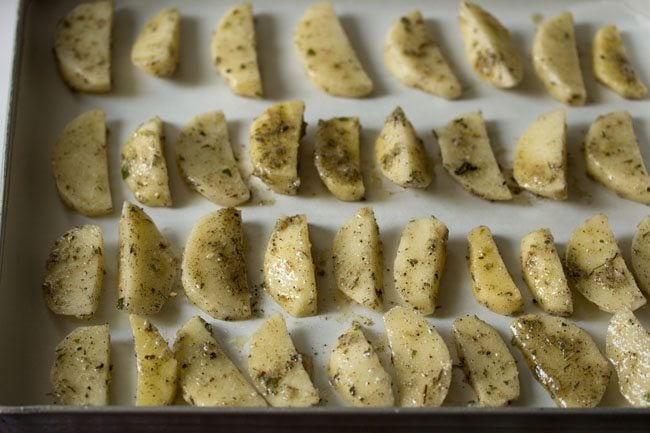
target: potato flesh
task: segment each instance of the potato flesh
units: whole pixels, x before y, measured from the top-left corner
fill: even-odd
[[[650,264],[650,216],[646,216],[639,224],[632,241],[632,248],[631,257],[632,269],[638,286],[648,295],[650,295],[650,267],[647,265]]]
[[[429,324],[423,316],[405,307],[396,306],[384,315],[384,321],[391,350],[397,385],[399,392],[399,405],[403,407],[437,407],[442,404],[449,390],[452,377],[452,363],[447,346],[434,327]]]
[[[515,320],[510,327],[513,337],[513,343],[522,353],[535,379],[542,384],[559,407],[572,408],[584,408],[595,407],[600,402],[608,385],[611,372],[609,364],[587,332],[566,319],[547,315],[526,315]]]
[[[163,77],[172,75],[176,70],[179,59],[181,24],[181,17],[178,8],[169,8],[163,10],[147,22],[135,41],[131,53],[131,62],[146,73],[155,76]]]
[[[59,137],[54,147],[52,158],[52,168],[58,192],[63,203],[79,213],[90,217],[108,214],[112,211],[112,203],[108,171],[105,116],[103,112],[97,110],[83,113],[69,123]]]

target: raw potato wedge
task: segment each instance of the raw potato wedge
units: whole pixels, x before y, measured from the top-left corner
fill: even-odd
[[[395,289],[404,303],[424,315],[432,314],[436,308],[440,281],[445,267],[447,251],[448,229],[445,224],[432,216],[427,218],[412,220],[407,224],[402,232],[393,268]]]
[[[251,378],[258,391],[262,394],[270,405],[276,407],[303,407],[314,406],[320,401],[319,392],[312,383],[302,361],[302,355],[296,351],[286,326],[285,320],[281,313],[276,313],[267,320],[251,337],[248,365]]]
[[[405,307],[396,306],[384,315],[384,323],[391,350],[397,385],[399,392],[399,405],[403,407],[439,407],[443,402],[449,390],[452,377],[452,362],[447,346],[434,327],[429,324],[425,318],[418,313]]]
[[[255,27],[252,6],[248,3],[241,3],[233,6],[224,14],[218,23],[211,40],[211,56],[214,64],[220,74],[233,93],[243,96],[255,98],[261,98],[263,94],[262,83],[257,59]]]
[[[108,171],[105,116],[102,111],[94,110],[82,114],[67,124],[54,146],[52,157],[52,168],[58,192],[63,203],[79,213],[90,217],[108,214],[112,211],[112,203]]]
[[[295,317],[313,316],[317,314],[317,293],[314,266],[311,251],[307,220],[306,215],[297,215],[288,217],[284,216],[278,219],[268,243],[264,259],[264,276],[265,288],[273,298],[277,302],[289,313]]]
[[[375,143],[376,158],[383,175],[396,184],[403,187],[426,188],[431,182],[433,178],[433,168],[422,141],[417,135],[411,123],[406,117],[401,107],[397,107],[387,118],[383,128]]]
[[[606,354],[617,373],[620,392],[633,407],[650,407],[650,335],[631,311],[623,310],[614,315],[610,320],[607,332]]]
[[[519,397],[520,390],[518,369],[515,360],[498,332],[492,327],[475,316],[468,315],[459,318],[454,321],[452,332],[458,356],[466,376],[478,398],[479,405],[483,407],[500,407],[508,405]]]
[[[109,386],[111,378],[110,340],[108,324],[94,326],[78,327],[64,338],[57,346],[55,350],[55,360],[50,373],[50,380],[54,393],[62,404],[69,405],[100,406],[108,404],[109,396]]]
[[[372,346],[366,338],[358,324],[354,323],[351,328],[339,337],[331,352],[328,364],[328,374],[332,385],[340,397],[346,404],[356,407],[380,407],[393,406],[395,402],[392,390],[392,381],[390,376],[382,366],[378,356]]]
[[[515,151],[513,174],[514,178],[519,186],[540,196],[551,198],[557,200],[564,200],[568,197],[567,184],[567,137],[566,114],[564,110],[557,110],[538,117],[527,129],[518,140]]]
[[[191,188],[201,194],[213,203],[223,206],[236,206],[248,201],[250,197],[250,192],[243,180],[236,162],[230,142],[227,123],[222,111],[215,111],[196,116],[182,129],[177,140],[175,149],[178,167],[182,177]]]
[[[91,93],[102,93],[111,91],[111,56],[113,13],[112,0],[83,3],[78,5],[71,11],[57,24],[54,40],[54,52],[59,71],[67,85],[74,90]]]
[[[520,292],[507,269],[502,259],[489,228],[485,226],[480,226],[470,231],[468,235],[468,257],[472,291],[477,302],[496,313],[504,315],[515,315],[523,309],[523,300]]]
[[[512,40],[509,31],[492,15],[476,4],[468,2],[462,2],[459,8],[459,24],[464,47],[465,55],[470,65],[478,76],[487,83],[499,88],[512,88],[520,83],[523,77],[524,70],[523,61]]]
[[[253,166],[253,175],[257,176],[272,190],[279,194],[296,195],[300,184],[300,179],[298,175],[298,149],[306,127],[303,117],[305,107],[303,102],[296,100],[274,105],[253,121],[250,128],[250,138],[249,157]]]
[[[360,123],[358,117],[340,117],[327,120],[319,120],[315,137],[314,152],[314,162],[322,182],[337,199],[345,201],[354,201],[362,199],[365,193],[360,160]]]
[[[355,302],[372,309],[380,310],[382,306],[383,278],[383,248],[373,210],[367,207],[361,209],[340,228],[334,239],[332,249],[333,271],[338,289]]]
[[[362,97],[367,95],[373,90],[373,84],[370,78],[364,70],[330,2],[320,2],[310,6],[301,18],[294,32],[293,39],[294,45],[302,65],[313,84],[321,90],[333,96],[352,97]]]
[[[170,295],[176,280],[177,268],[177,260],[172,251],[168,240],[161,234],[152,220],[142,209],[130,203],[125,200],[118,226],[119,237],[118,246],[119,251],[118,266],[118,308],[130,313],[145,315],[152,315],[158,313],[162,308]]]
[[[634,275],[638,286],[648,295],[650,295],[650,216],[646,216],[639,224],[632,241],[631,262]]]
[[[644,204],[650,205],[650,177],[646,169],[633,128],[632,119],[629,113],[625,111],[617,111],[598,117],[590,127],[585,138],[584,149],[587,173],[598,182],[617,193],[621,197]]]
[[[168,175],[164,152],[164,143],[165,139],[162,121],[157,116],[140,125],[128,140],[121,152],[121,173],[123,179],[138,201],[147,206],[172,206],[172,201],[168,181]]]
[[[609,364],[588,333],[567,319],[546,315],[534,315],[530,314],[516,319],[510,326],[513,337],[513,343],[522,353],[527,364],[536,380],[546,389],[557,406],[568,408],[586,408],[595,407],[601,401],[609,382],[611,371]]]
[[[183,399],[188,403],[195,406],[262,407],[267,405],[265,401],[248,382],[240,371],[227,356],[212,336],[210,325],[198,316],[194,316],[178,331],[174,347],[175,356],[180,366],[180,385]]]
[[[209,214],[198,220],[193,227],[187,240],[182,260],[182,283],[188,300],[214,318],[224,320],[241,320],[251,317],[251,303],[245,263],[241,212],[233,208],[225,208]]]
[[[552,97],[561,102],[571,106],[581,106],[585,104],[587,97],[581,70],[574,32],[573,19],[571,13],[565,12],[543,22],[537,29],[533,43],[532,54],[534,70]]]
[[[619,32],[616,26],[612,25],[608,25],[599,29],[594,38],[592,53],[592,62],[594,74],[597,80],[623,97],[630,99],[642,99],[646,97],[647,93],[647,88],[638,76],[629,60]]]
[[[137,369],[136,406],[157,406],[173,404],[176,394],[178,382],[178,363],[168,345],[157,329],[148,319],[135,315],[130,315],[129,319],[134,338],[134,344],[136,356]]]
[[[512,199],[512,195],[501,172],[491,147],[484,121],[481,112],[471,112],[463,115],[451,121],[437,132],[437,138],[440,148],[443,165],[451,176],[455,180],[467,191],[486,200],[500,201]]]
[[[179,59],[181,24],[181,17],[178,8],[169,8],[163,10],[150,20],[146,24],[138,36],[132,48],[131,56],[132,63],[146,73],[154,76],[163,77],[172,75],[176,70]]]
[[[55,241],[50,251],[46,264],[46,271],[42,285],[44,298],[47,305],[53,313],[68,316],[74,316],[80,319],[87,319],[93,316],[98,307],[102,288],[104,273],[104,243],[102,230],[99,226],[91,225],[85,225],[68,230]]]
[[[454,74],[424,21],[421,12],[417,10],[409,13],[393,23],[387,33],[384,43],[384,62],[389,72],[399,81],[406,86],[416,88],[431,94],[448,99],[455,99],[461,96],[462,89],[458,80]]]
[[[523,278],[530,289],[535,300],[541,309],[550,314],[562,316],[570,316],[573,311],[572,295],[556,248],[553,236],[549,229],[540,229],[529,233],[521,240],[520,249],[520,260]]]
[[[635,310],[646,303],[646,299],[638,288],[630,271],[628,270],[606,216],[601,213],[586,221],[572,232],[566,248],[566,262],[567,276],[570,287],[580,292],[585,298],[598,306],[601,310],[612,313],[625,309]]]

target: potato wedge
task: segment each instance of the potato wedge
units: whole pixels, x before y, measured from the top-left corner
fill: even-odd
[[[646,303],[646,299],[638,288],[630,271],[628,270],[606,216],[602,214],[598,214],[586,221],[572,232],[566,248],[566,265],[568,282],[571,288],[580,292],[585,298],[598,306],[601,310],[612,313],[625,309],[635,310]]]
[[[261,98],[263,94],[262,82],[257,59],[255,26],[251,3],[241,3],[233,6],[225,12],[218,23],[211,40],[211,56],[214,64],[219,73],[233,93],[237,95],[255,98]]]
[[[384,62],[389,72],[399,81],[406,86],[416,88],[437,96],[447,99],[455,99],[461,96],[462,90],[461,86],[424,21],[420,11],[415,10],[395,21],[388,30],[384,43]]]
[[[523,300],[520,292],[507,269],[489,228],[485,226],[480,226],[471,230],[468,235],[468,259],[472,291],[477,302],[496,313],[504,315],[515,315],[523,309]]]
[[[476,4],[463,1],[459,8],[459,24],[466,58],[478,77],[487,83],[499,88],[511,88],[517,86],[522,81],[524,70],[523,61],[513,42],[509,31],[492,15]]]
[[[436,133],[440,148],[443,165],[451,176],[455,180],[467,191],[479,197],[489,200],[500,201],[512,199],[512,195],[501,172],[491,147],[484,121],[481,112],[472,112],[463,115],[451,121]]]
[[[403,302],[423,315],[431,314],[436,310],[439,286],[445,267],[447,251],[448,229],[445,224],[433,217],[410,220],[402,232],[393,267],[395,289]]]
[[[180,366],[180,385],[183,399],[188,403],[195,406],[234,406],[257,407],[267,406],[266,402],[248,382],[242,373],[227,356],[212,336],[210,325],[198,316],[194,316],[178,331],[174,347],[175,356]]]
[[[340,228],[334,239],[332,249],[333,271],[338,289],[351,299],[368,308],[380,310],[382,306],[383,278],[383,248],[373,209],[367,207],[361,209]]]
[[[181,22],[180,11],[176,8],[169,8],[163,10],[147,22],[139,34],[132,48],[131,55],[131,60],[133,64],[149,75],[164,77],[172,75],[175,71],[179,61]]]
[[[573,303],[572,296],[555,244],[553,236],[549,229],[540,229],[529,233],[521,240],[520,249],[520,260],[523,278],[540,308],[550,314],[562,316],[570,316],[573,311]]]
[[[383,175],[396,184],[403,187],[426,188],[431,182],[433,178],[433,168],[422,141],[417,135],[411,123],[406,117],[401,107],[397,107],[388,117],[380,134],[375,142],[376,158]]]
[[[373,84],[370,78],[364,70],[330,2],[314,3],[307,9],[301,18],[294,32],[293,38],[294,46],[302,65],[313,84],[321,90],[333,96],[352,97],[360,97],[368,95],[373,90]]]
[[[392,390],[392,379],[381,364],[378,356],[372,346],[366,338],[359,325],[355,323],[352,327],[339,337],[331,352],[328,364],[328,374],[332,385],[340,397],[346,404],[356,407],[378,407],[393,406],[395,402]]]
[[[611,371],[609,364],[588,333],[567,319],[548,315],[531,315],[521,316],[513,322],[510,327],[513,337],[513,343],[522,353],[535,379],[546,389],[557,406],[569,408],[594,407],[601,401],[609,382]]]
[[[182,283],[188,300],[214,318],[224,320],[241,320],[251,317],[251,304],[245,264],[241,213],[233,208],[225,208],[209,214],[198,220],[193,227],[187,240],[182,260]]]
[[[632,119],[629,113],[625,111],[617,111],[598,117],[590,127],[585,138],[584,147],[587,174],[598,182],[615,192],[621,197],[644,204],[650,205],[650,177],[646,169],[633,128]]]
[[[644,291],[646,295],[650,295],[650,216],[646,216],[639,224],[632,241],[631,261],[633,274],[640,289]]]
[[[52,157],[52,168],[58,192],[63,203],[79,213],[90,217],[108,214],[113,210],[109,180],[106,144],[106,137],[107,133],[104,112],[97,110],[93,110],[82,114],[67,124],[54,146]]]
[[[196,116],[182,129],[178,137],[175,148],[178,167],[182,177],[191,188],[201,194],[213,203],[223,206],[237,206],[249,200],[250,192],[243,180],[234,156],[230,141],[226,119],[222,111],[215,111]]]
[[[557,200],[564,200],[568,197],[567,182],[567,137],[566,114],[564,110],[558,110],[542,115],[535,120],[520,137],[516,145],[513,170],[513,176],[519,186],[540,196],[551,198]]]
[[[250,128],[250,138],[249,157],[253,166],[253,175],[258,177],[268,185],[270,189],[280,194],[296,195],[300,184],[300,179],[298,175],[298,166],[299,162],[298,153],[301,138],[304,136],[306,125],[303,119],[304,109],[304,102],[296,100],[274,105],[253,121]]]
[[[474,390],[478,398],[479,405],[483,407],[500,407],[508,405],[519,397],[520,391],[518,368],[516,362],[502,338],[495,329],[475,316],[468,315],[459,318],[454,321],[452,332],[458,356],[468,381]]]
[[[407,307],[395,306],[384,315],[384,323],[391,350],[397,385],[399,392],[399,405],[403,407],[436,407],[441,406],[449,390],[452,377],[452,362],[449,352],[445,343],[433,326],[429,324],[425,318]]]
[[[111,377],[110,338],[108,325],[94,325],[96,326],[79,327],[66,336],[57,346],[55,350],[55,359],[50,374],[50,380],[54,393],[62,404],[69,405],[100,406],[108,404],[109,396],[109,386]]]
[[[317,294],[314,267],[311,251],[307,220],[306,215],[297,215],[288,217],[284,216],[279,218],[268,242],[264,260],[264,276],[265,288],[275,301],[279,304],[290,314],[295,317],[313,316],[317,314]]]
[[[631,311],[627,310],[620,310],[610,320],[607,332],[606,354],[617,373],[620,392],[633,407],[650,407],[650,335]]]
[[[177,268],[177,260],[172,251],[169,242],[158,230],[155,224],[147,214],[140,208],[130,203],[125,200],[118,226],[119,239],[118,244],[119,253],[118,264],[118,308],[130,313],[145,315],[152,315],[158,313],[167,301],[176,280]]]
[[[164,206],[168,207],[172,205],[172,201],[169,187],[167,167],[164,155],[164,143],[165,139],[162,121],[157,116],[140,125],[128,140],[121,152],[121,173],[123,179],[138,201],[147,206]]]
[[[340,117],[327,120],[319,120],[316,133],[314,147],[314,162],[322,182],[337,199],[345,201],[354,201],[362,199],[365,193],[360,160],[360,123],[358,117]]]
[[[599,29],[594,38],[592,52],[592,63],[594,74],[597,80],[623,97],[629,99],[642,99],[646,97],[647,93],[647,88],[638,76],[629,60],[619,32],[615,25],[608,25]]]
[[[113,7],[112,0],[80,3],[57,23],[54,39],[54,53],[58,68],[64,81],[71,89],[82,92],[95,93],[102,93],[111,91],[111,56],[113,16]]]
[[[129,319],[134,338],[134,344],[136,356],[137,374],[136,397],[136,406],[160,406],[173,404],[176,395],[178,382],[178,363],[164,338],[160,334],[158,330],[149,320],[137,315],[130,315]]]

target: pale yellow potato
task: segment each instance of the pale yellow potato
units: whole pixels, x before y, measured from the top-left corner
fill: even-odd
[[[147,22],[139,34],[131,50],[131,59],[132,63],[146,73],[154,76],[163,77],[172,75],[175,71],[179,62],[181,23],[180,11],[176,8],[169,8],[161,11]]]
[[[638,225],[635,234],[632,240],[631,258],[632,270],[638,285],[647,295],[650,295],[650,216],[646,216]]]

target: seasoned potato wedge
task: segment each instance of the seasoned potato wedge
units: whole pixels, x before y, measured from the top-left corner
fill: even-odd
[[[639,224],[632,241],[631,261],[632,269],[638,285],[647,295],[650,295],[650,216],[646,216]]]
[[[332,385],[340,397],[346,404],[357,407],[376,407],[393,406],[395,402],[392,390],[392,381],[390,376],[382,366],[378,356],[372,346],[366,338],[359,325],[355,323],[352,327],[339,337],[331,352],[328,367],[328,374]]]
[[[467,191],[479,197],[489,200],[499,201],[512,199],[512,195],[501,172],[491,147],[484,121],[481,112],[474,112],[465,114],[451,121],[437,132],[437,136],[442,158],[443,165],[452,177]]]
[[[178,8],[169,8],[163,10],[147,22],[139,34],[132,48],[131,55],[132,63],[146,73],[155,76],[163,77],[172,75],[176,70],[179,59],[181,24],[181,17]]]
[[[316,133],[314,147],[314,162],[322,182],[335,197],[344,201],[354,201],[362,199],[365,193],[360,161],[360,123],[358,117],[341,117],[325,120],[319,120]]]
[[[306,127],[303,117],[305,107],[303,102],[296,100],[274,105],[253,121],[250,128],[250,138],[249,157],[253,166],[253,175],[257,176],[268,185],[270,189],[280,194],[296,195],[300,184],[300,179],[298,175],[298,149]]]
[[[448,99],[455,99],[460,97],[462,90],[459,82],[450,67],[424,21],[421,12],[415,10],[395,21],[388,30],[384,43],[384,62],[389,72],[404,85],[422,90],[428,93]]]
[[[375,218],[373,210],[367,207],[361,209],[340,228],[334,239],[332,249],[333,271],[338,289],[354,301],[366,307],[379,310],[382,306],[383,278],[383,249],[378,227]]]
[[[200,406],[241,406],[258,407],[267,406],[266,402],[248,382],[240,371],[227,356],[212,336],[210,325],[198,316],[194,316],[178,331],[174,347],[175,356],[180,366],[180,385],[183,399],[191,405]]]
[[[109,92],[111,88],[111,37],[113,21],[113,5],[111,0],[80,3],[57,24],[54,41],[54,52],[59,71],[67,85],[72,89],[82,92],[97,93]]]
[[[519,186],[538,195],[558,200],[564,200],[568,197],[567,184],[567,137],[566,114],[564,110],[557,110],[538,117],[527,129],[519,139],[515,151],[513,174],[514,178]]]
[[[433,326],[431,326],[423,316],[405,307],[396,306],[384,315],[384,323],[391,350],[397,385],[399,392],[399,405],[405,407],[437,407],[442,404],[448,392],[452,377],[452,361],[445,343]]]
[[[95,325],[97,326],[78,327],[64,338],[57,346],[55,350],[55,360],[50,373],[50,380],[54,393],[63,405],[81,405],[100,406],[108,404],[109,396],[109,386],[111,377],[110,338],[108,325]]]
[[[459,359],[468,380],[478,398],[479,405],[483,407],[500,407],[508,405],[519,397],[520,390],[518,369],[515,360],[498,332],[492,327],[475,316],[468,315],[459,318],[454,321],[452,332]]]
[[[255,27],[252,6],[248,3],[241,3],[233,6],[222,16],[212,36],[211,45],[211,56],[214,64],[220,74],[233,93],[238,95],[256,98],[261,98],[263,94],[262,83],[257,59]]]
[[[52,157],[52,168],[58,192],[63,203],[79,213],[90,217],[108,214],[112,211],[112,203],[108,171],[105,116],[102,111],[94,110],[82,114],[67,124],[54,146]]]
[[[164,135],[162,121],[157,116],[140,125],[128,140],[121,152],[121,173],[123,179],[138,201],[146,206],[172,206],[172,201],[168,183],[167,167],[164,155]]]
[[[364,70],[337,17],[331,2],[314,3],[307,9],[301,18],[294,32],[293,39],[294,45],[304,69],[312,83],[321,90],[333,96],[354,97],[360,97],[368,95],[372,91],[373,85],[371,79]]]
[[[510,326],[513,337],[513,343],[522,353],[534,377],[549,393],[551,397],[559,407],[577,408],[584,407],[595,407],[600,402],[608,385],[611,372],[610,366],[588,333],[567,319],[546,315],[534,315],[530,314],[516,319]]]
[[[422,141],[417,135],[411,123],[406,117],[401,107],[397,107],[387,118],[383,128],[375,143],[376,158],[383,175],[399,186],[406,187],[426,188],[431,182],[433,178],[433,168]]]
[[[118,226],[119,239],[118,278],[118,308],[130,313],[146,315],[151,315],[159,312],[170,295],[176,279],[177,269],[177,260],[172,251],[168,240],[160,233],[152,220],[142,209],[130,203],[125,200]]]
[[[395,288],[401,299],[412,308],[424,315],[432,314],[436,308],[437,304],[439,286],[445,267],[447,251],[448,229],[445,224],[433,217],[412,220],[407,224],[402,232],[393,268]]]
[[[572,295],[556,248],[553,236],[549,229],[540,229],[529,233],[521,240],[520,249],[520,260],[523,278],[540,308],[548,313],[561,316],[570,316],[573,311]]]
[[[182,283],[188,300],[214,318],[224,320],[237,320],[248,319],[251,315],[250,293],[247,279],[244,252],[242,222],[240,212],[233,208],[225,208],[204,216],[195,223],[188,237],[182,260]]]
[[[631,273],[626,265],[608,222],[607,217],[603,214],[599,214],[586,221],[572,232],[566,248],[566,264],[568,281],[571,288],[580,292],[584,297],[598,306],[601,310],[612,313],[625,309],[635,310],[645,304],[646,300],[637,286]]]
[[[178,380],[178,363],[168,345],[157,329],[149,320],[137,315],[130,315],[129,319],[134,338],[134,344],[136,356],[137,369],[136,406],[154,406],[169,405],[173,403],[176,395]]]
[[[231,145],[226,120],[222,111],[215,111],[196,116],[182,129],[177,140],[175,149],[178,166],[181,175],[189,186],[212,202],[222,206],[237,206],[249,200],[250,192],[242,178],[235,159]]]
[[[523,77],[524,70],[523,61],[513,42],[509,31],[492,15],[476,4],[463,1],[459,8],[459,24],[466,58],[477,75],[484,81],[498,88],[512,88],[519,84]]]
[[[468,259],[472,291],[477,302],[496,313],[504,315],[515,315],[523,309],[523,300],[520,292],[513,280],[504,263],[489,228],[485,226],[480,226],[470,231],[468,235]]]

